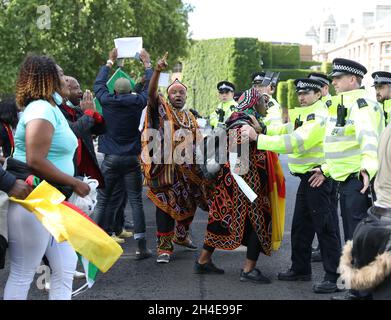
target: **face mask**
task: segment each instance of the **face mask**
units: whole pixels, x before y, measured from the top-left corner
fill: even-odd
[[[61,105],[63,101],[63,99],[61,95],[59,94],[60,93],[54,92],[52,96],[53,99],[56,104],[57,105]]]
[[[71,108],[75,108],[76,106],[69,100],[67,100],[66,103],[66,105],[70,107]]]

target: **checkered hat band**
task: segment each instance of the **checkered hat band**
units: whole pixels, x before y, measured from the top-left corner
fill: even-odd
[[[232,87],[225,84],[224,84],[220,86],[219,89],[220,90],[229,90],[234,91],[234,89]]]
[[[380,77],[376,76],[376,78],[374,80],[375,82],[380,83],[391,83],[391,78],[385,77]]]
[[[338,72],[343,71],[341,72],[346,72],[358,75],[362,77],[366,76],[365,75],[363,71],[356,68],[344,65],[338,65],[334,64],[333,67],[333,72]]]
[[[299,89],[306,88],[304,89],[309,88],[313,88],[321,90],[321,86],[316,84],[310,83],[308,83],[300,81],[301,82],[298,82],[296,87]]]

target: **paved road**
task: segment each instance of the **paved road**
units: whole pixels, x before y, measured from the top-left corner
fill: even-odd
[[[286,166],[286,157],[282,156],[282,161],[286,175],[287,185],[287,203],[285,233],[284,239],[281,249],[271,257],[261,256],[258,262],[258,266],[264,274],[272,279],[272,283],[268,285],[260,285],[249,283],[240,283],[239,278],[240,269],[245,258],[245,251],[242,247],[232,252],[222,251],[216,251],[214,257],[216,265],[225,269],[225,275],[197,275],[192,273],[193,265],[198,253],[186,251],[181,248],[176,248],[173,262],[166,265],[158,265],[153,258],[141,261],[134,261],[133,256],[136,245],[134,240],[129,238],[123,246],[124,254],[112,269],[108,273],[99,275],[96,283],[92,289],[75,298],[79,300],[91,300],[98,299],[109,300],[113,299],[120,300],[124,299],[137,300],[175,300],[179,299],[190,300],[236,300],[316,300],[329,299],[331,295],[316,295],[311,291],[312,282],[282,282],[277,280],[277,273],[286,270],[290,265],[290,230],[295,196],[298,183],[297,178],[292,177],[289,173]],[[144,197],[149,247],[155,247],[155,232],[154,207],[148,198]],[[201,247],[207,220],[207,212],[198,211],[192,227],[193,240]],[[31,288],[29,298],[36,300],[47,299],[47,295],[44,291],[38,290],[34,282]],[[313,281],[320,281],[323,275],[321,263],[315,263],[313,267]],[[6,269],[0,271],[0,295],[2,298],[4,286],[8,275],[8,263]],[[74,281],[75,288],[81,285],[83,281]]]

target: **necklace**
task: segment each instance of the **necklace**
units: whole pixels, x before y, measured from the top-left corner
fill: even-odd
[[[182,122],[179,118],[175,109],[176,108],[172,108],[174,117],[175,117],[176,121],[179,125],[181,128],[190,129],[192,124],[191,121],[190,117],[186,111],[187,110],[183,110],[183,112],[185,115],[184,119],[185,118],[187,118],[187,121],[188,125]]]

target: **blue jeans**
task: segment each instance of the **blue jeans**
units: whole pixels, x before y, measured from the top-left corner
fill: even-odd
[[[97,224],[108,233],[114,233],[118,234],[122,231],[124,224],[124,212],[125,208],[124,197],[124,192],[126,192],[128,200],[132,210],[134,225],[134,237],[136,240],[144,238],[146,230],[145,217],[142,200],[142,175],[139,160],[137,156],[127,155],[105,155],[104,159],[101,165],[101,169],[105,182],[105,188],[98,191],[97,203],[93,217]]]

